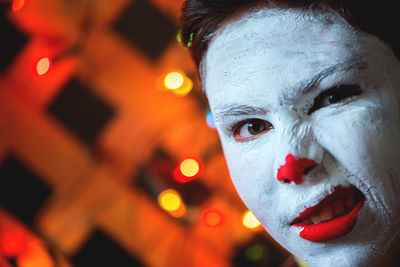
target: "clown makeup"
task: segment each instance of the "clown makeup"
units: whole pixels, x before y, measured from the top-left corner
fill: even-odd
[[[241,198],[262,223],[265,228],[283,247],[312,266],[369,266],[384,254],[399,231],[400,181],[400,131],[399,114],[400,64],[388,46],[374,36],[357,31],[338,15],[329,11],[324,14],[294,9],[264,9],[250,12],[227,23],[214,37],[202,62],[202,80],[222,143],[232,180]]]

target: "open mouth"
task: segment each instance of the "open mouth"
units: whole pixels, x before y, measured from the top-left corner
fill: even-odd
[[[317,242],[322,242],[337,238],[347,234],[353,229],[359,212],[364,204],[365,198],[363,194],[358,189],[353,186],[349,187],[337,186],[334,190],[332,194],[328,195],[316,205],[305,210],[296,218],[292,221],[290,225],[303,228],[299,236],[307,240]]]

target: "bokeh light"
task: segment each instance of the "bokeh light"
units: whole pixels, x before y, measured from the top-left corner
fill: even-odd
[[[165,210],[168,211],[174,211],[178,210],[181,205],[182,205],[182,201],[180,196],[178,192],[172,189],[167,189],[160,194],[158,198],[159,205]]]
[[[254,215],[251,211],[247,211],[244,215],[242,220],[243,224],[246,228],[253,229],[254,229],[260,226],[260,222],[259,221]]]
[[[168,74],[167,74],[164,79],[164,86],[168,89],[173,90],[177,89],[183,85],[184,81],[184,77],[181,73],[177,72],[172,72]]]
[[[26,250],[26,245],[24,233],[20,230],[16,229],[13,229],[12,231],[1,233],[0,238],[0,251],[1,251],[8,257],[15,257],[25,252]]]
[[[175,169],[173,175],[174,179],[178,182],[181,183],[185,183],[190,181],[199,177],[201,173],[203,168],[203,164],[201,160],[199,158],[193,157],[188,157],[181,161]]]
[[[192,177],[198,174],[200,170],[200,166],[197,160],[196,160],[192,158],[188,158],[188,159],[183,160],[180,165],[180,170],[184,176],[188,177]]]
[[[203,211],[201,215],[201,220],[206,226],[211,227],[217,227],[222,225],[223,221],[223,216],[221,212],[215,209],[207,209]]]
[[[182,72],[180,71],[174,71],[169,73],[162,78],[163,82],[162,83],[162,90],[168,90],[178,96],[184,96],[191,92],[193,88],[193,81]]]
[[[191,79],[187,77],[184,77],[184,80],[182,85],[178,88],[172,91],[175,95],[180,96],[185,96],[189,93],[190,93],[193,88],[193,83]]]
[[[211,110],[207,115],[206,119],[207,123],[210,128],[215,129],[216,127],[214,121],[213,116],[211,112]]]
[[[260,260],[263,255],[265,248],[265,247],[259,244],[255,244],[247,248],[245,252],[245,258],[249,261],[255,262],[259,260]]]
[[[25,0],[14,0],[12,3],[12,10],[13,12],[17,12],[17,11],[21,10],[25,3]]]
[[[38,75],[41,76],[45,74],[49,71],[51,64],[51,62],[49,58],[48,57],[44,57],[39,60],[36,65],[36,70]]]

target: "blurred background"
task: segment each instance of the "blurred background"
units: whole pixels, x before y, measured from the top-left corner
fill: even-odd
[[[182,0],[0,0],[0,266],[44,267],[57,266],[132,266],[167,267],[171,266],[206,267],[255,266],[292,266],[293,260],[268,237],[257,221],[241,202],[230,181],[218,138],[206,100],[202,94],[195,68],[185,47],[180,44],[177,24]]]

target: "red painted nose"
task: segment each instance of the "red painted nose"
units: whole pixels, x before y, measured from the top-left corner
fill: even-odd
[[[291,154],[288,154],[286,158],[286,163],[283,165],[278,169],[277,178],[279,181],[284,181],[282,182],[289,183],[293,182],[296,184],[301,184],[303,176],[305,175],[313,169],[316,165],[315,161],[310,159],[305,158],[301,158],[297,159]]]

